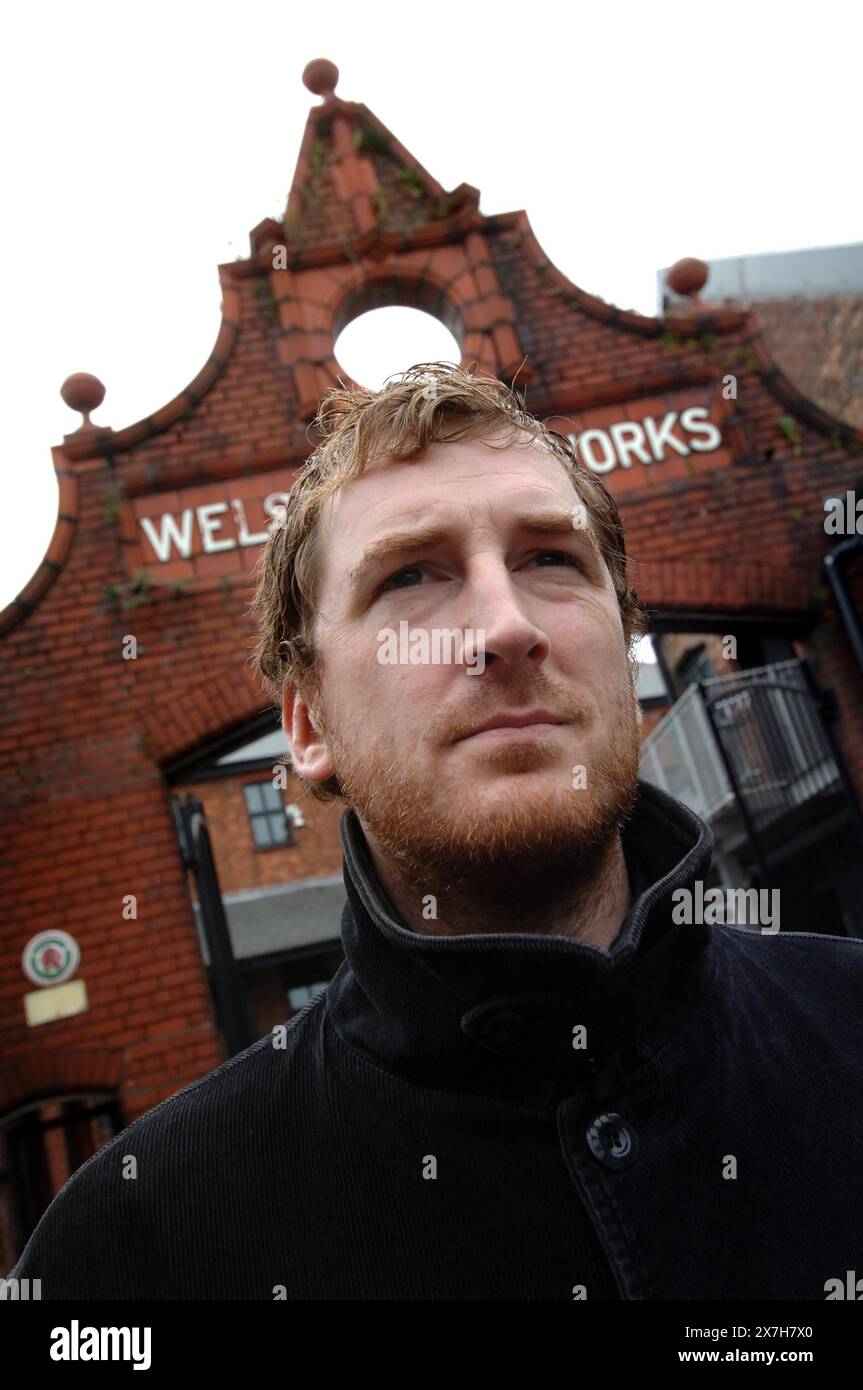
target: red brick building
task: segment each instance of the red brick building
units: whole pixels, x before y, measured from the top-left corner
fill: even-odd
[[[53,451],[61,494],[56,531],[38,571],[1,617],[3,702],[0,748],[5,812],[0,1044],[0,1265],[8,1268],[40,1212],[68,1173],[113,1132],[284,1019],[330,976],[339,960],[340,809],[300,799],[296,779],[273,777],[284,736],[248,668],[250,572],[275,510],[310,449],[307,425],[340,371],[332,347],[341,328],[371,306],[406,304],[438,315],[460,342],[463,364],[473,363],[525,389],[527,407],[563,432],[579,432],[578,451],[617,497],[628,533],[636,590],[652,611],[667,687],[643,703],[652,770],[676,790],[689,765],[672,751],[677,695],[717,738],[703,777],[727,778],[710,803],[736,873],[779,873],[799,896],[777,847],[797,836],[838,869],[811,888],[861,930],[850,908],[860,881],[839,882],[856,840],[855,795],[863,795],[863,711],[858,610],[863,587],[852,533],[826,533],[824,497],[863,491],[863,432],[805,399],[776,366],[751,313],[698,301],[696,276],[688,303],[661,320],[618,309],[571,283],[544,256],[524,211],[483,216],[475,187],[444,190],[364,105],[340,100],[323,62],[308,79],[323,101],[311,109],[284,218],[254,228],[249,258],[220,266],[222,324],[210,358],[187,388],[151,416],[117,432],[88,423],[102,390],[91,378],[73,378],[65,390],[84,422]],[[21,954],[39,932],[68,932],[81,951],[70,980],[38,985],[22,971]],[[798,659],[807,658],[815,684],[807,687]],[[825,560],[838,544],[846,547],[825,573]]]

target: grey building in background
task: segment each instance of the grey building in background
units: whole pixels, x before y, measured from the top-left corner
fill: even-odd
[[[701,298],[706,302],[733,300],[748,303],[777,299],[863,293],[863,243],[705,260],[711,271]],[[681,298],[668,288],[665,279],[669,266],[657,271],[657,314],[664,317]]]

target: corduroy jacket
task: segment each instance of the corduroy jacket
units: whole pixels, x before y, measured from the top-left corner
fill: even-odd
[[[850,1271],[863,1270],[863,941],[817,931],[797,934],[675,921],[673,893],[708,879],[714,840],[709,826],[669,795],[641,782],[636,810],[622,832],[633,902],[609,951],[551,934],[424,935],[405,928],[378,881],[355,812],[341,816],[346,901],[341,926],[346,958],[331,983],[286,1024],[135,1121],[83,1165],[52,1200],[11,1274],[42,1281],[42,1299],[399,1299],[516,1300],[823,1299]]]

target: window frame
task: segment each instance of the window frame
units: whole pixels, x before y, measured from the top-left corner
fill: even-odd
[[[255,781],[242,783],[243,799],[255,853],[283,849],[296,844],[291,821],[280,788],[276,787],[271,779],[264,778]],[[266,843],[258,840],[255,822],[265,821],[269,832],[272,836],[272,817],[280,815],[287,837],[283,840]],[[260,788],[262,800],[266,803],[267,795],[264,789],[269,788],[278,797],[278,804],[265,805],[257,809],[251,807],[248,792],[253,788]]]

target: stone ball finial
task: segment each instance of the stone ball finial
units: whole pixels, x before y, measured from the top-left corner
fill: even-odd
[[[305,86],[314,94],[326,97],[333,94],[339,78],[339,71],[336,64],[324,58],[317,58],[309,62],[303,70],[302,79]]]
[[[76,373],[69,376],[63,383],[59,391],[64,403],[72,409],[81,412],[83,419],[81,428],[92,428],[89,416],[103,401],[105,396],[105,388],[99,379],[88,373]]]
[[[706,284],[709,274],[709,266],[702,260],[691,257],[686,257],[676,262],[668,271],[666,275],[666,282],[669,288],[676,294],[695,299]]]

